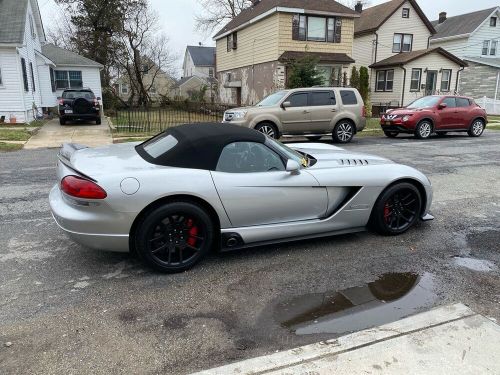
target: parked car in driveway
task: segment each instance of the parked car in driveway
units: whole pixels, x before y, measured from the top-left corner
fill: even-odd
[[[485,110],[475,103],[473,99],[461,96],[438,95],[434,96],[428,96],[417,99],[406,107],[390,110],[381,115],[380,123],[384,132],[387,137],[395,137],[400,133],[406,133],[413,134],[420,139],[425,139],[430,137],[434,132],[439,136],[444,136],[449,132],[466,132],[472,137],[478,137],[482,135],[487,123],[487,115]]]
[[[69,121],[95,121],[97,125],[101,124],[99,96],[96,98],[93,92],[89,89],[67,89],[62,92],[62,96],[58,98],[59,102],[58,107],[60,122],[61,125],[65,125]]]
[[[255,129],[273,138],[278,139],[283,135],[298,135],[303,136],[315,142],[325,135],[332,135],[334,141],[338,143],[347,143],[351,141],[356,133],[363,130],[366,124],[365,107],[362,98],[357,89],[347,88],[320,87],[322,88],[304,88],[279,91],[270,95],[253,107],[248,107],[232,109],[225,112],[223,122]]]

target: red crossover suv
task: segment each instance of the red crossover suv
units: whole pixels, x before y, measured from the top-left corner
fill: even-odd
[[[469,136],[474,137],[480,136],[483,132],[487,123],[487,116],[485,110],[480,107],[471,98],[456,96],[428,96],[417,99],[406,107],[390,110],[382,114],[380,123],[383,130],[387,137],[395,137],[400,133],[407,133],[414,134],[417,138],[424,139],[429,138],[433,132],[439,136],[443,136],[448,132],[468,132]]]

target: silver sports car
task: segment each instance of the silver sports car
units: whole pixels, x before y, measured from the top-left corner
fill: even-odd
[[[429,179],[417,170],[380,157],[352,152],[324,143],[299,143],[284,145],[252,129],[224,124],[190,124],[169,129],[141,144],[131,143],[95,148],[66,143],[59,152],[58,183],[50,192],[50,205],[55,221],[75,241],[89,248],[125,252],[134,250],[144,262],[160,271],[177,272],[190,268],[212,249],[227,250],[286,241],[362,231],[368,227],[381,234],[392,235],[403,233],[418,220],[432,219],[429,210],[432,199],[432,188]]]

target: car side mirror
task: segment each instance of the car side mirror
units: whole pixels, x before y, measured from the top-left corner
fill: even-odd
[[[291,173],[294,174],[298,174],[300,170],[300,165],[297,161],[290,159],[287,162],[286,167],[286,171]]]
[[[447,104],[445,103],[441,103],[440,105],[439,103],[438,109],[443,109],[447,108]]]
[[[282,103],[282,108],[285,109],[289,107],[291,107],[291,102],[287,101]]]
[[[100,97],[95,98],[99,101],[103,100],[100,98],[102,97]]]

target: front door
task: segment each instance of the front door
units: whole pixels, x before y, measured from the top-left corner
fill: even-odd
[[[310,126],[308,130],[311,133],[324,133],[331,130],[331,123],[333,118],[338,110],[338,106],[336,100],[334,91],[328,90],[323,91],[310,91],[309,104],[311,119]]]
[[[308,105],[308,92],[297,92],[288,96],[283,102],[290,102],[290,106],[283,109],[280,113],[280,119],[283,126],[283,134],[299,134],[304,133],[310,124],[310,113]]]
[[[436,71],[427,71],[426,86],[426,95],[434,95],[436,91],[437,80],[437,76],[438,72]]]
[[[221,154],[216,170],[211,173],[219,196],[233,226],[238,227],[280,223],[316,219],[325,215],[328,203],[328,196],[325,188],[321,187],[315,178],[307,172],[302,170],[299,174],[293,174],[285,170],[285,163],[279,155],[262,143],[244,142],[236,142],[226,146]]]

